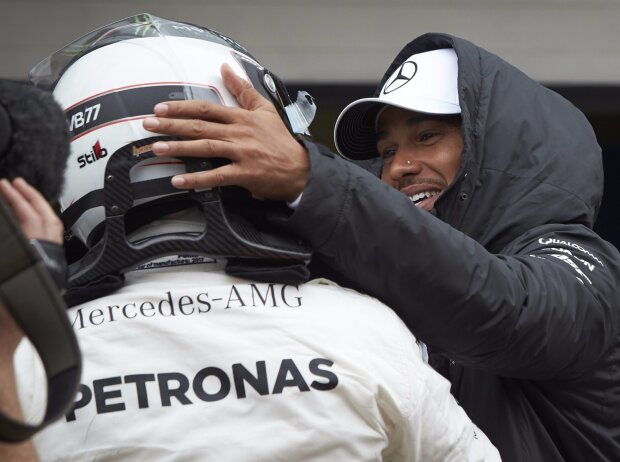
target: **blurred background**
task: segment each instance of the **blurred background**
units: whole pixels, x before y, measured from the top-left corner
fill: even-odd
[[[229,36],[245,46],[265,66],[281,77],[294,95],[297,89],[305,89],[316,98],[318,114],[311,128],[316,140],[333,148],[332,131],[337,115],[352,100],[370,95],[392,59],[405,43],[426,32],[446,32],[468,39],[507,60],[535,79],[566,97],[585,113],[594,128],[603,151],[606,177],[605,194],[596,229],[603,237],[620,247],[620,219],[615,211],[620,209],[620,41],[618,35],[620,20],[620,0],[266,0],[0,0],[0,78],[26,79],[29,69],[38,62],[77,37],[103,25],[139,13],[150,13],[161,17],[205,26]]]

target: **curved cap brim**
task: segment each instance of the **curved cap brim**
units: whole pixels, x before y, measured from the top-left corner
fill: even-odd
[[[418,106],[390,103],[386,103],[386,99],[378,98],[364,98],[356,101],[347,106],[341,113],[336,122],[334,132],[334,140],[336,148],[343,157],[353,160],[364,160],[378,157],[376,146],[376,121],[379,111],[386,106],[392,106],[431,116],[455,114],[460,114],[460,107],[449,102],[444,103],[432,102],[432,109],[422,104]]]
[[[375,147],[376,135],[376,120],[379,109],[387,105],[397,107],[422,114],[437,115],[460,114],[460,109],[457,86],[458,70],[458,59],[453,49],[437,49],[413,55],[403,62],[386,81],[377,97],[361,99],[350,104],[342,111],[336,123],[334,137],[337,149],[345,157],[357,160],[368,159],[379,156]]]

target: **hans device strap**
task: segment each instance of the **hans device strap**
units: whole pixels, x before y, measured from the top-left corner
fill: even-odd
[[[5,203],[0,199],[0,252],[3,256],[0,268],[0,300],[39,354],[47,376],[47,392],[48,400],[45,415],[42,422],[37,425],[30,425],[11,419],[0,411],[0,441],[17,442],[25,440],[44,427],[66,413],[71,406],[79,384],[81,369],[81,358],[76,338],[66,314],[66,306],[36,249],[25,239]]]
[[[220,258],[241,258],[259,260],[278,260],[288,266],[294,263],[306,264],[310,260],[311,252],[308,246],[291,237],[268,232],[254,225],[259,217],[247,218],[243,212],[254,212],[262,216],[269,212],[268,201],[241,201],[224,205],[223,189],[190,190],[188,194],[170,186],[170,177],[132,183],[130,173],[132,167],[147,159],[154,157],[151,148],[155,141],[172,139],[168,137],[153,137],[130,143],[115,151],[106,164],[103,189],[95,191],[72,204],[62,215],[65,227],[69,229],[82,214],[94,207],[103,207],[105,211],[105,231],[102,238],[78,261],[70,265],[67,287],[70,295],[80,288],[93,284],[105,276],[123,274],[143,263],[160,257],[182,253]],[[169,233],[151,238],[141,242],[130,242],[127,236],[126,217],[134,207],[136,200],[173,192],[186,197],[202,212],[206,225],[202,233]],[[184,161],[188,172],[196,172],[214,168],[212,159],[179,158]]]

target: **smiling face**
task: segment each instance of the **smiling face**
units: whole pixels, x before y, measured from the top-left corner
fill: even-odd
[[[416,206],[428,211],[432,210],[436,201],[454,180],[460,166],[460,159],[463,148],[459,116],[437,118],[395,107],[389,107],[380,114],[377,123],[377,149],[383,161],[381,179],[410,198]]]

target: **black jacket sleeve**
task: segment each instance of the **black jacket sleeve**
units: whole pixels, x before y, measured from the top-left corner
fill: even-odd
[[[308,144],[311,163],[311,176],[298,209],[289,219],[289,225],[312,245],[323,260],[366,292],[393,308],[418,338],[460,363],[507,376],[536,379],[572,377],[596,363],[618,336],[620,319],[617,283],[620,278],[619,257],[616,250],[585,227],[576,225],[549,225],[532,230],[511,243],[500,256],[492,254],[474,240],[428,213],[412,206],[409,199],[367,172],[312,144]]]

